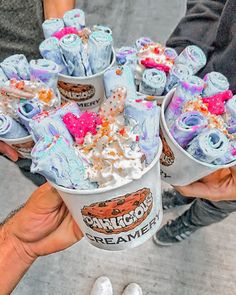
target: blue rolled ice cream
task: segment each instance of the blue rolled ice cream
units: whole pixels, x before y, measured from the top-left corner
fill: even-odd
[[[139,146],[141,150],[145,155],[147,164],[150,164],[155,157],[158,150],[159,144],[159,131],[160,111],[160,107],[154,102],[142,100],[136,100],[129,104],[126,104],[125,108],[125,112],[124,114],[127,121],[129,122],[130,120],[136,122],[139,136]]]
[[[126,102],[128,103],[134,101],[137,97],[136,88],[132,71],[129,66],[123,65],[125,66],[120,67],[116,66],[111,68],[104,73],[104,83],[106,95],[106,97],[110,97],[117,88],[119,88],[123,87],[126,89],[127,93]]]
[[[38,141],[34,147],[31,153],[32,159],[31,172],[40,174],[57,185],[73,189],[92,189],[96,188],[96,185],[90,182],[85,176],[85,172],[84,163],[81,157],[76,153],[74,149],[70,144],[63,136],[59,136],[51,137],[45,136]]]
[[[37,60],[31,60],[30,63],[30,76],[31,80],[36,81],[40,81],[44,83],[49,87],[53,89],[56,94],[57,88],[58,77],[59,71],[59,67],[54,61],[43,59],[39,59]]]
[[[194,75],[201,69],[205,66],[207,61],[206,56],[200,47],[193,45],[189,45],[191,46],[187,46],[179,55],[175,60],[175,64],[183,64],[185,65],[191,70],[192,74],[193,75]]]
[[[88,57],[82,42],[81,38],[74,34],[70,34],[65,36],[60,40],[60,46],[63,57],[64,62],[67,68],[68,73],[70,76],[81,77],[88,76],[92,74],[91,69],[89,64]]]
[[[3,60],[2,64],[1,62],[1,67],[8,79],[25,80],[29,80],[30,78],[29,68],[29,64],[26,58],[23,54],[14,54],[16,55],[12,55]]]
[[[22,102],[21,101],[18,105],[17,111],[16,111],[19,118],[21,122],[30,133],[31,129],[29,125],[33,117],[40,113],[42,111],[40,107],[36,102],[27,100],[28,101]]]
[[[229,83],[227,78],[222,74],[218,72],[214,72],[214,71],[205,75],[204,78],[205,84],[206,84],[203,91],[203,97],[207,97],[212,96],[218,93],[223,92],[229,89]]]
[[[50,18],[52,19],[48,19],[43,22],[42,27],[45,39],[52,37],[53,34],[59,31],[64,28],[64,23],[62,19],[58,18]]]
[[[66,12],[63,17],[64,22],[67,27],[74,27],[79,30],[83,29],[85,26],[85,14],[83,10],[79,9],[74,9]]]
[[[185,148],[193,138],[199,134],[203,129],[207,127],[208,123],[208,122],[207,118],[203,116],[200,112],[196,111],[191,111],[193,112],[188,112],[184,113],[176,120],[171,128],[170,132],[173,137],[178,143],[181,147]]]
[[[224,156],[227,152],[229,148],[229,141],[227,137],[220,131],[217,129],[206,129],[191,141],[187,149],[187,152],[195,158],[200,161],[212,164],[214,164],[214,161]]]
[[[109,66],[111,62],[112,54],[113,39],[111,35],[107,33],[100,31],[96,31],[91,34],[90,34],[88,42],[89,61],[92,71],[93,75],[100,72],[104,70]]]
[[[9,139],[16,139],[25,137],[29,135],[28,131],[18,122],[14,119],[7,115],[1,114],[0,115],[0,138]]]
[[[143,74],[139,89],[140,92],[145,94],[155,96],[159,96],[163,94],[165,88],[166,82],[166,74],[162,71],[155,69],[146,69]]]
[[[59,67],[59,70],[61,74],[65,74],[66,75],[68,74],[66,66],[63,60],[62,55],[60,49],[59,40],[55,37],[50,37],[42,42],[39,47],[40,54],[41,54],[44,59],[51,60],[55,62]]]

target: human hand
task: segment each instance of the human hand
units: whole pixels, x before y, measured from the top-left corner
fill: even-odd
[[[178,186],[174,188],[183,195],[187,197],[189,196],[193,197],[206,199],[214,201],[224,201],[228,200],[229,201],[236,200],[236,166],[225,169],[221,169],[205,177],[198,181],[186,186]]]
[[[10,159],[15,162],[18,160],[19,156],[18,152],[13,148],[9,145],[4,142],[0,141],[0,153],[4,154],[5,155]]]
[[[15,247],[17,252],[21,255],[23,260],[33,262],[37,257],[46,255],[66,249],[81,239],[83,235],[79,228],[76,224],[64,203],[56,190],[46,183],[35,191],[22,209],[11,218],[4,224],[2,229],[7,238],[11,240]]]

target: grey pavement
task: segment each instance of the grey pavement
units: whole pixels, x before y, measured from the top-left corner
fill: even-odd
[[[235,253],[236,241],[235,215],[232,215],[222,222],[203,229],[196,233],[188,240],[176,246],[165,248],[156,247],[151,240],[139,247],[128,251],[112,253],[105,251],[99,250],[91,246],[84,240],[66,251],[38,259],[25,276],[13,293],[15,295],[88,295],[94,281],[98,276],[106,275],[111,278],[114,289],[114,295],[120,295],[125,285],[131,282],[138,282],[142,287],[145,295],[231,295],[236,294],[236,257]],[[87,21],[89,25],[97,23],[104,24],[112,27],[116,41],[116,46],[131,45],[139,36],[149,36],[157,41],[165,42],[168,36],[184,13],[185,9],[185,1],[181,0],[116,0],[85,0],[79,2],[81,8],[87,13]],[[0,219],[4,218],[11,210],[23,203],[35,188],[31,182],[23,177],[13,163],[1,157],[0,162],[0,185],[1,189],[0,206]],[[174,213],[169,213],[165,216],[165,220],[180,214],[180,210]]]

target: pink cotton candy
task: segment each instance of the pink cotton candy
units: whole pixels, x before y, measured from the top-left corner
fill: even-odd
[[[69,131],[73,136],[78,144],[83,144],[84,140],[84,137],[88,134],[86,133],[90,133],[94,135],[97,133],[97,129],[98,125],[101,125],[102,121],[100,117],[94,112],[84,112],[84,113],[79,116],[81,117],[78,117],[71,113],[67,113],[67,114],[63,116],[63,121]]]
[[[78,34],[78,30],[74,27],[66,27],[64,28],[59,31],[54,33],[52,36],[58,38],[59,40],[66,35],[71,34]]]
[[[163,71],[166,73],[169,73],[170,69],[170,67],[164,64],[157,63],[154,59],[148,57],[146,58],[142,60],[141,59],[141,63],[144,67],[149,68],[154,68],[158,70]]]
[[[225,109],[224,102],[232,98],[233,96],[233,94],[231,90],[226,90],[228,91],[225,91],[209,97],[203,98],[203,103],[207,104],[208,108],[208,111],[212,114],[218,115],[222,115],[225,111]]]

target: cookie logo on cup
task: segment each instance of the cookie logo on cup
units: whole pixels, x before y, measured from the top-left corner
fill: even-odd
[[[160,137],[162,141],[163,147],[162,153],[160,159],[160,163],[164,166],[170,166],[174,164],[175,158],[174,154],[166,141],[166,140],[163,133],[161,129],[160,130]]]
[[[88,100],[92,98],[95,94],[95,89],[93,85],[83,84],[85,85],[80,84],[76,84],[68,83],[62,81],[58,81],[58,88],[60,92],[65,98],[69,100],[73,100],[77,102],[80,102]]]
[[[108,234],[117,234],[128,231],[132,230],[142,223],[146,219],[150,213],[152,209],[153,205],[153,199],[151,191],[147,188],[143,188],[133,193],[128,194],[124,196],[120,196],[113,199],[102,202],[94,203],[89,206],[85,206],[81,211],[85,224],[93,230],[101,233]]]

